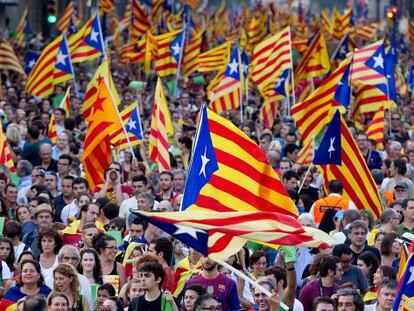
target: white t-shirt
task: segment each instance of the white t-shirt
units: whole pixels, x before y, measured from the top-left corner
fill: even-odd
[[[53,265],[49,268],[44,268],[39,259],[39,263],[41,268],[41,274],[42,274],[44,279],[51,277],[53,278],[53,273],[54,269],[58,266],[59,262],[58,261],[58,256],[56,256]]]
[[[76,201],[76,199],[74,199],[71,203],[67,204],[62,210],[61,215],[61,219],[64,224],[69,225],[69,218],[72,217],[77,217],[79,210]]]
[[[15,261],[16,263],[21,254],[25,249],[25,247],[27,251],[31,251],[30,247],[27,247],[26,244],[20,241],[18,245],[13,247],[14,249],[15,257]]]
[[[119,213],[119,217],[125,219],[126,225],[126,227],[129,227],[128,220],[128,218],[131,213],[131,211],[135,211],[138,209],[137,200],[135,196],[132,197],[124,200],[123,200],[120,206]]]
[[[11,271],[7,264],[3,261],[1,261],[2,267],[2,280],[8,280],[12,278],[12,276],[13,276]]]

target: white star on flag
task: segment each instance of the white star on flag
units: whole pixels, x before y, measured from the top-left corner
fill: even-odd
[[[92,29],[91,36],[90,34],[91,41],[93,41],[97,42],[98,40],[98,34],[100,34]]]
[[[207,163],[211,160],[206,157],[207,145],[205,148],[205,151],[203,155],[201,155],[201,157],[202,165],[199,173],[199,177],[202,173],[206,179],[206,171],[205,171]]]
[[[181,48],[179,44],[177,42],[175,45],[170,48],[173,50],[174,55],[179,55],[181,52]]]
[[[276,88],[280,87],[282,84],[286,79],[283,77],[281,77],[276,84],[275,87]]]
[[[194,238],[194,239],[198,239],[197,234],[198,232],[203,233],[204,233],[204,231],[197,229],[189,227],[178,225],[173,225],[177,227],[177,230],[173,233],[174,235],[183,234],[187,234]]]
[[[233,72],[236,73],[238,72],[238,61],[237,63],[236,59],[233,59],[231,63],[230,62],[228,66],[230,67],[230,76]]]
[[[410,273],[410,277],[408,281],[407,280],[407,285],[414,281],[414,267],[410,267],[409,269]]]
[[[335,137],[331,137],[333,138],[330,138],[330,146],[328,150],[329,154],[329,158],[331,158],[331,153],[336,151],[333,145],[335,140]]]
[[[342,45],[339,51],[339,54],[342,55],[346,55],[345,47],[343,46]]]
[[[62,63],[60,64],[66,65],[66,58],[68,58],[68,55],[67,54],[63,54],[61,50],[59,50],[59,53],[58,53],[56,62],[57,64]]]
[[[248,66],[249,68],[248,64],[244,63],[242,65],[244,74],[247,74],[248,72]]]
[[[35,60],[33,59],[29,61],[28,66],[30,68],[32,68],[34,66],[35,62]]]
[[[379,67],[384,68],[384,60],[381,53],[377,56],[372,57],[374,58],[374,62],[375,62],[373,66],[374,68]]]
[[[131,119],[130,119],[128,123],[128,127],[130,130],[135,129],[136,129],[136,121],[135,121]]]

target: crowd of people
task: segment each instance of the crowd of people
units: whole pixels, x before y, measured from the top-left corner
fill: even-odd
[[[249,100],[245,105],[243,121],[238,110],[223,113],[247,135],[257,143],[280,178],[298,210],[300,223],[304,226],[318,228],[330,234],[336,243],[331,246],[324,243],[319,248],[291,247],[282,246],[276,250],[249,242],[236,254],[226,262],[262,286],[255,288],[225,266],[215,262],[144,220],[136,211],[178,211],[182,200],[195,136],[197,114],[202,103],[207,102],[206,87],[214,76],[206,72],[201,83],[196,79],[180,79],[176,98],[164,85],[175,134],[170,139],[170,171],[158,172],[157,164],[148,158],[151,113],[156,79],[155,73],[151,74],[143,88],[135,88],[131,82],[141,77],[140,66],[118,63],[118,54],[111,50],[111,74],[121,99],[120,111],[134,100],[138,101],[144,133],[142,143],[131,150],[113,150],[113,161],[104,173],[104,183],[91,189],[84,173],[81,161],[87,127],[81,112],[87,86],[99,61],[76,64],[76,87],[72,88],[69,114],[58,105],[66,86],[57,85],[51,98],[41,100],[24,93],[25,80],[12,72],[1,72],[2,90],[0,101],[0,119],[15,167],[14,174],[6,164],[0,164],[0,216],[5,220],[0,245],[0,310],[97,311],[160,311],[278,310],[331,311],[391,311],[396,296],[401,254],[414,238],[414,139],[411,135],[414,105],[403,98],[396,109],[386,113],[384,147],[378,150],[364,132],[349,123],[355,139],[378,187],[383,208],[379,220],[366,210],[358,210],[353,202],[343,196],[343,180],[331,180],[325,189],[323,177],[316,167],[309,168],[298,163],[298,154],[302,147],[299,133],[286,109],[281,109],[271,128],[264,128],[259,112],[263,100],[254,89],[249,90]],[[53,113],[55,119],[57,136],[55,145],[48,137],[48,127]],[[34,38],[32,49],[46,43]],[[25,50],[16,46],[17,54],[22,60]]]

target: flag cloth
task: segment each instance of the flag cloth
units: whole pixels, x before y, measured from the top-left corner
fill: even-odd
[[[25,7],[22,16],[16,29],[16,43],[20,46],[25,46],[27,38],[30,33],[30,28],[28,18],[28,9],[29,8]]]
[[[372,41],[376,40],[376,35],[378,28],[379,24],[377,23],[372,23],[365,25],[361,25],[357,27],[357,34],[361,39],[372,42]]]
[[[111,142],[117,150],[121,150],[138,145],[138,144],[142,143],[143,136],[143,132],[140,117],[138,104],[137,100],[123,110],[120,114],[126,131],[128,135],[128,140],[123,129],[121,128],[111,134]]]
[[[312,163],[316,165],[323,165],[332,164],[341,165],[342,161],[341,152],[341,123],[340,114],[339,110],[337,110],[328,126],[323,138],[318,148],[315,152],[314,157]]]
[[[291,113],[301,134],[305,147],[311,140],[312,142],[314,136],[322,130],[325,125],[329,122],[332,114],[341,104],[336,101],[335,98],[336,93],[341,90],[340,83],[346,73],[349,72],[349,67],[351,63],[350,58],[341,63],[339,67],[325,80],[323,82],[320,87],[315,90],[312,94],[303,101],[292,106]]]
[[[91,18],[77,33],[72,35],[68,40],[72,63],[90,61],[102,55],[105,55],[105,48],[99,14],[94,14]]]
[[[155,69],[157,73],[160,77],[164,77],[170,75],[175,75],[178,69],[178,65],[182,56],[183,47],[184,41],[184,37],[183,31],[178,30],[153,37],[156,43],[155,56],[154,55],[155,63]]]
[[[340,165],[331,164],[318,166],[322,172],[325,188],[332,179],[340,180],[343,184],[343,196],[353,201],[359,210],[367,210],[371,212],[376,220],[380,217],[382,210],[382,206],[377,187],[374,181],[365,161],[344,119],[341,116],[341,124],[340,128],[341,134],[341,150],[342,164]]]
[[[27,51],[27,52],[25,55],[25,71],[26,75],[29,75],[35,64],[40,55],[37,53],[33,51]]]
[[[145,13],[138,0],[132,0],[132,13],[130,17],[130,21],[131,25],[130,27],[131,35],[131,41],[136,41],[136,39],[143,35],[145,35],[151,28],[150,21],[149,23],[148,17]]]
[[[251,61],[251,70],[250,75],[257,86],[263,97],[266,97],[265,90],[270,87],[272,89],[279,80],[282,74],[285,70],[292,69],[291,47],[290,28],[288,27],[282,31],[258,44],[254,49]]]
[[[327,239],[324,241],[314,239],[314,234],[310,233],[293,217],[274,212],[252,211],[223,212],[213,211],[192,211],[152,213],[144,212],[138,211],[145,219],[169,234],[182,241],[183,243],[218,262],[225,260],[230,256],[238,252],[247,240],[275,247],[281,245],[319,245],[322,243],[332,244],[332,239],[326,234],[321,234]]]
[[[173,134],[173,126],[162,86],[161,80],[159,77],[158,79],[155,91],[154,100],[152,111],[151,126],[149,141],[149,155],[150,159],[158,164],[159,172],[171,169],[169,152],[168,137]]]
[[[116,8],[115,7],[113,0],[99,0],[99,8],[100,12],[104,13],[108,13]]]
[[[375,141],[377,149],[381,149],[381,145],[383,148],[384,132],[384,123],[385,117],[384,110],[384,106],[382,105],[380,109],[376,112],[366,132],[368,139],[371,139]]]
[[[60,35],[54,40],[45,47],[42,52],[35,64],[29,75],[27,79],[27,83],[25,88],[25,92],[40,98],[45,98],[49,96],[53,93],[54,86],[53,81],[54,72],[55,68],[55,63],[62,41],[63,35]]]
[[[182,59],[183,65],[183,76],[186,77],[197,70],[197,62],[201,47],[202,40],[203,38],[204,30],[202,30],[197,32],[193,31],[188,41],[185,46],[184,50],[183,61]]]
[[[356,48],[354,41],[350,38],[349,34],[346,34],[341,40],[333,53],[331,57],[331,64],[333,68],[337,68],[340,63],[345,59],[346,59],[347,55],[351,52]]]
[[[308,166],[312,163],[314,150],[313,151],[313,147],[314,143],[313,140],[310,140],[307,144],[302,147],[302,148],[298,153],[297,159],[297,163],[298,163],[304,166]]]
[[[9,311],[15,311],[17,307],[17,301],[14,301],[4,298],[3,297],[0,301],[0,310]]]
[[[352,12],[353,12],[352,8],[349,8],[349,9],[345,11],[344,15],[341,16],[338,12],[338,11],[334,10],[333,16],[334,18],[334,22],[333,26],[332,35],[334,39],[339,40],[346,34],[352,31],[353,27],[352,22]]]
[[[3,42],[0,42],[0,69],[7,70],[9,70],[17,72],[23,76],[24,77],[26,77],[26,74],[24,70],[13,49],[9,43],[5,41],[1,41]]]
[[[258,210],[279,212],[289,215],[296,216],[298,212],[294,204],[276,173],[268,163],[266,157],[259,147],[244,133],[230,122],[203,106],[200,117],[193,154],[181,208],[182,210],[191,209],[212,210],[221,212],[238,210],[249,211],[254,211]]]
[[[380,40],[368,46],[364,47],[360,49],[356,49],[353,56],[353,60],[351,72],[352,82],[357,81],[365,84],[371,85],[388,84],[385,76],[384,60],[385,56],[385,48],[383,40]]]
[[[323,75],[329,72],[330,68],[330,61],[328,51],[326,44],[325,38],[322,31],[318,29],[318,32],[314,36],[311,42],[309,47],[303,56],[298,66],[295,71],[295,78],[297,81]]]
[[[239,51],[237,45],[233,50],[228,64],[225,70],[221,80],[218,84],[216,88],[212,90],[212,93],[210,99],[211,103],[209,104],[214,112],[219,113],[230,110],[233,110],[239,107],[241,102],[241,94],[242,90],[241,79],[241,68]]]
[[[56,144],[57,138],[57,131],[55,117],[54,113],[52,113],[50,119],[48,127],[48,137],[53,144]],[[67,118],[69,116],[70,100],[70,87],[68,87],[63,98],[60,103],[58,107],[65,110],[65,114]]]
[[[65,33],[69,29],[70,23],[73,18],[77,18],[77,11],[76,9],[73,1],[71,1],[67,6],[64,11],[63,14],[59,20],[57,24],[57,27],[60,32]]]
[[[402,280],[407,264],[410,253],[406,243],[403,243],[401,249],[399,264],[399,266],[397,276],[397,281],[399,282]]]
[[[197,70],[200,72],[207,72],[219,70],[227,66],[230,55],[230,46],[227,42],[215,48],[199,54],[197,61]]]
[[[109,85],[111,91],[116,104],[119,105],[120,99],[117,91],[114,84],[110,70],[109,65],[109,61],[105,58],[96,71],[93,77],[89,83],[86,90],[85,95],[85,99],[82,108],[82,112],[84,117],[86,121],[88,121],[97,92],[99,86],[103,79],[105,79]]]
[[[411,21],[411,17],[408,13],[407,24],[407,35],[408,43],[410,44],[411,48],[414,48],[414,27]]]
[[[270,129],[272,128],[274,121],[276,118],[279,104],[278,101],[267,101],[265,100],[260,110],[260,118],[262,121],[265,128]]]
[[[172,292],[174,297],[177,298],[181,293],[184,288],[186,281],[193,276],[198,275],[202,270],[202,264],[200,259],[192,268],[189,259],[188,255],[178,263],[175,269],[174,277],[175,283],[176,281],[175,287]]]
[[[55,66],[53,74],[53,84],[56,85],[65,82],[74,78],[74,71],[72,65],[71,58],[65,33],[63,35],[55,62]]]
[[[402,278],[399,284],[397,294],[394,303],[392,310],[396,311],[405,311],[412,310],[412,306],[414,305],[414,288],[413,284],[414,280],[414,255],[412,254],[409,258]]]
[[[332,33],[332,24],[328,15],[328,12],[325,10],[324,9],[321,13],[321,25],[323,32],[324,30],[325,35],[331,35]]]
[[[15,168],[14,163],[11,156],[11,152],[8,145],[7,139],[4,132],[3,131],[3,126],[0,122],[0,163],[4,165],[9,168],[10,172],[14,173],[15,172],[16,172]]]
[[[98,88],[95,99],[92,105],[91,115],[89,117],[88,125],[84,145],[84,151],[82,157],[82,162],[85,172],[85,176],[89,183],[90,189],[94,189],[96,185],[104,183],[104,173],[112,161],[111,154],[110,133],[120,128],[121,126],[117,111],[116,102],[113,101],[111,93],[106,81],[103,79]]]

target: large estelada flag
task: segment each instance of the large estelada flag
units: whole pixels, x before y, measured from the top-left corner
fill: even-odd
[[[298,212],[296,207],[273,168],[268,163],[266,157],[257,144],[252,141],[249,137],[229,121],[203,106],[201,111],[195,143],[182,205],[182,210],[188,209],[217,211],[222,212],[238,210],[243,211],[268,211],[279,212],[296,217]]]
[[[404,273],[402,278],[400,281],[395,301],[392,309],[395,311],[406,311],[413,310],[414,302],[414,255],[411,255],[406,265]]]

